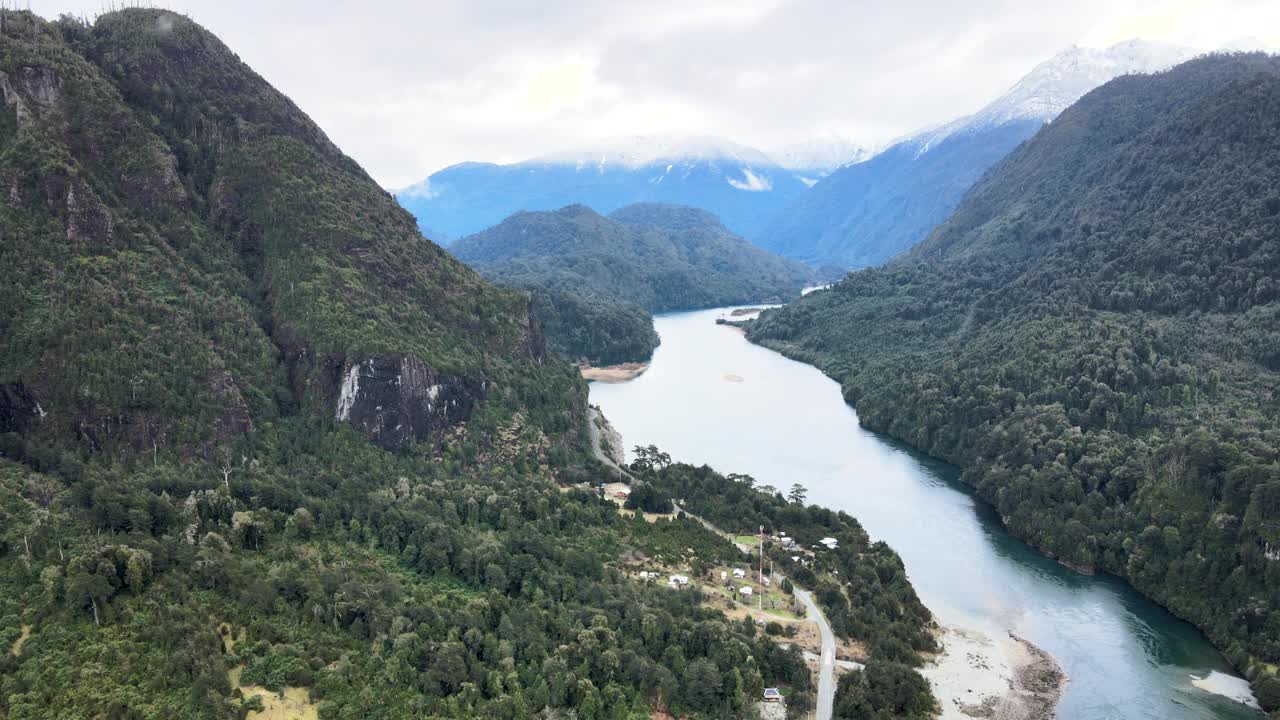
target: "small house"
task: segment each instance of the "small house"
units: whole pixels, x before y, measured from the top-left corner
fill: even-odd
[[[733,571],[734,578],[739,579],[745,578],[745,570],[736,567]]]
[[[669,584],[673,587],[683,587],[688,585],[689,581],[689,577],[685,575],[672,575],[669,579]]]
[[[721,581],[727,581],[727,576],[728,576],[726,571],[721,571],[720,573],[720,577]]]
[[[835,549],[838,544],[838,540],[834,538],[830,537],[824,537],[818,542],[824,546],[828,549]]]
[[[765,688],[763,692],[763,700],[766,702],[784,702],[784,697],[778,688]]]
[[[744,586],[739,589],[740,595],[744,598],[750,598],[753,593],[752,587],[748,586]]]

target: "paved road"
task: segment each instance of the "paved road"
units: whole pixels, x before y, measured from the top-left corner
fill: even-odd
[[[806,608],[809,616],[818,626],[822,649],[819,661],[819,683],[816,704],[816,720],[832,720],[835,686],[834,670],[836,663],[834,634],[824,614],[812,597],[810,592],[801,588],[793,583],[793,592]],[[673,500],[675,513],[684,512],[689,517],[696,520],[709,530],[728,538],[726,533],[702,518],[683,509]],[[753,549],[735,542],[742,551],[750,553]],[[775,572],[777,582],[781,583],[783,575]]]
[[[835,666],[835,638],[827,619],[813,599],[811,593],[798,587],[794,587],[794,594],[806,607],[811,617],[818,625],[822,646],[822,651],[819,664],[819,681],[816,705],[816,720],[832,720],[835,686],[834,670]]]
[[[834,634],[824,614],[812,597],[811,593],[793,584],[794,595],[806,606],[810,618],[814,620],[818,626],[822,647],[819,663],[819,683],[816,704],[816,720],[832,720],[835,686],[834,668],[836,664]],[[618,466],[601,448],[599,428],[594,424],[599,411],[589,406],[588,423],[593,453],[605,465],[630,478],[630,474]],[[675,513],[683,512],[711,531],[731,539],[726,533],[702,518],[686,511],[672,500]],[[750,553],[753,549],[735,542],[742,551]],[[781,573],[776,573],[779,583],[782,579]]]

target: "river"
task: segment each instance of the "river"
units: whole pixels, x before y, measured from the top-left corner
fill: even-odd
[[[809,490],[807,501],[850,512],[874,538],[888,542],[902,556],[916,590],[942,623],[978,628],[994,637],[1013,631],[1052,654],[1071,678],[1057,714],[1064,720],[1196,719],[1257,720],[1263,715],[1235,701],[1192,686],[1192,676],[1209,677],[1234,690],[1242,687],[1223,658],[1194,627],[1177,619],[1114,578],[1083,576],[1064,568],[1008,535],[993,512],[959,483],[956,469],[859,427],[855,411],[843,402],[838,384],[808,366],[747,342],[738,331],[713,324],[728,313],[723,309],[661,315],[654,320],[662,342],[647,372],[628,383],[592,384],[590,394],[629,446],[655,444],[679,461],[710,464],[721,472],[742,472],[783,490],[798,482]]]

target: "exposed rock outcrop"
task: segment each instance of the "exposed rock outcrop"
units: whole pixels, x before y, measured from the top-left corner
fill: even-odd
[[[24,431],[30,427],[33,421],[43,416],[44,411],[29,390],[20,382],[10,384],[0,384],[0,433]]]
[[[210,381],[210,388],[213,393],[225,402],[223,413],[214,422],[214,431],[217,441],[224,442],[251,430],[253,426],[249,408],[240,391],[238,384],[229,372],[223,371],[214,375]]]
[[[344,368],[335,409],[335,419],[350,424],[383,448],[395,449],[466,420],[486,393],[487,387],[483,380],[462,376],[438,374],[411,354],[394,354],[369,358]]]
[[[5,105],[14,109],[19,127],[29,127],[38,118],[46,118],[50,116],[60,114],[64,83],[61,77],[50,68],[38,66],[24,66],[16,69],[13,75],[0,71],[0,98]]]
[[[113,222],[110,212],[88,185],[81,178],[52,173],[44,178],[43,185],[46,205],[50,211],[63,215],[67,241],[84,241],[92,245],[104,245],[110,243],[113,235]]]

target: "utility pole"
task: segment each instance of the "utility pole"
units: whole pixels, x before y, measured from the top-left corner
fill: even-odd
[[[759,528],[760,562],[759,578],[761,589],[760,598],[758,604],[758,608],[763,611],[763,599],[765,588],[763,572],[764,566],[764,527],[762,524]]]
[[[764,534],[763,536],[764,526],[760,524],[759,529],[760,561],[759,572],[759,581],[762,588],[764,584],[764,577],[763,573],[764,565]]]

